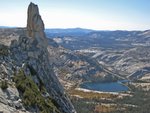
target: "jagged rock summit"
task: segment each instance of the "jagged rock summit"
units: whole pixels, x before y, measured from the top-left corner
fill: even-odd
[[[24,34],[21,34],[17,40],[12,40],[9,47],[0,44],[0,101],[0,112],[15,113],[19,112],[20,113],[76,113],[75,109],[69,99],[54,72],[52,64],[50,59],[50,55],[48,51],[48,44],[46,43],[46,39],[44,31],[44,24],[42,20],[38,10],[38,6],[32,3],[31,2],[28,8],[27,33],[26,35],[26,30],[22,29]]]
[[[44,32],[45,26],[44,28],[44,23],[39,13],[39,9],[37,5],[31,2],[29,6],[28,5],[28,10],[27,15],[28,13],[27,22],[27,36],[30,37],[34,38],[38,40],[38,42],[42,42],[46,43],[43,45],[47,45],[46,37]]]

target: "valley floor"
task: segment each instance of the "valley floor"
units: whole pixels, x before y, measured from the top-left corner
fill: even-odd
[[[145,90],[145,89],[142,84],[141,81],[136,81],[136,82],[128,84],[128,85],[131,89],[131,91],[117,93],[107,92],[92,91],[90,90],[79,88],[73,88],[69,90],[68,91],[69,94],[72,102],[74,105],[78,113],[149,113],[150,99],[150,90]],[[149,84],[148,82],[147,84]]]

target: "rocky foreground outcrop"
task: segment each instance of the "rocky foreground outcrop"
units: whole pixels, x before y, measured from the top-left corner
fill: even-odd
[[[52,65],[49,59],[49,54],[47,48],[47,42],[44,31],[44,24],[39,13],[38,6],[32,3],[29,4],[28,11],[27,34],[23,34],[19,36],[18,40],[13,40],[9,46],[0,45],[0,87],[1,85],[0,92],[0,111],[9,113],[16,112],[30,112],[37,113],[41,112],[46,113],[75,113],[74,108],[69,99],[65,93],[63,88],[59,82],[53,70]]]

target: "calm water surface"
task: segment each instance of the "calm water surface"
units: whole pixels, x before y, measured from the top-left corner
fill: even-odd
[[[128,91],[129,90],[128,87],[122,84],[121,85],[121,81],[117,82],[113,82],[105,83],[101,83],[95,82],[97,83],[93,82],[87,82],[80,85],[81,88],[85,88],[86,89],[98,91],[111,92],[117,92]]]

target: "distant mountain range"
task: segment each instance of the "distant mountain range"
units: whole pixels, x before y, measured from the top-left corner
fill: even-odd
[[[58,28],[54,29],[56,28],[53,29],[52,27],[51,29],[45,29],[50,31],[48,32],[57,33],[62,33],[69,32],[67,33],[71,32],[69,33],[76,32],[83,32],[87,33],[95,30],[90,29],[78,28],[68,28],[64,29]]]
[[[9,28],[6,26],[0,26],[0,28]]]
[[[71,28],[63,29],[57,28],[59,29],[55,29],[51,28],[53,29],[47,29],[45,30],[46,34],[51,38],[52,37],[60,36],[58,37],[69,36],[67,35],[72,36],[82,36],[86,34],[95,31],[91,29],[77,28]]]
[[[0,26],[0,28],[16,28],[18,27],[12,26]]]
[[[77,28],[65,28],[67,29],[59,28],[46,28],[45,30],[46,34],[50,37],[48,38],[53,38],[59,35],[59,37],[68,36],[68,35],[71,36],[81,36],[91,32],[96,31],[91,29]],[[0,26],[0,28],[17,28],[19,27],[11,26]]]

